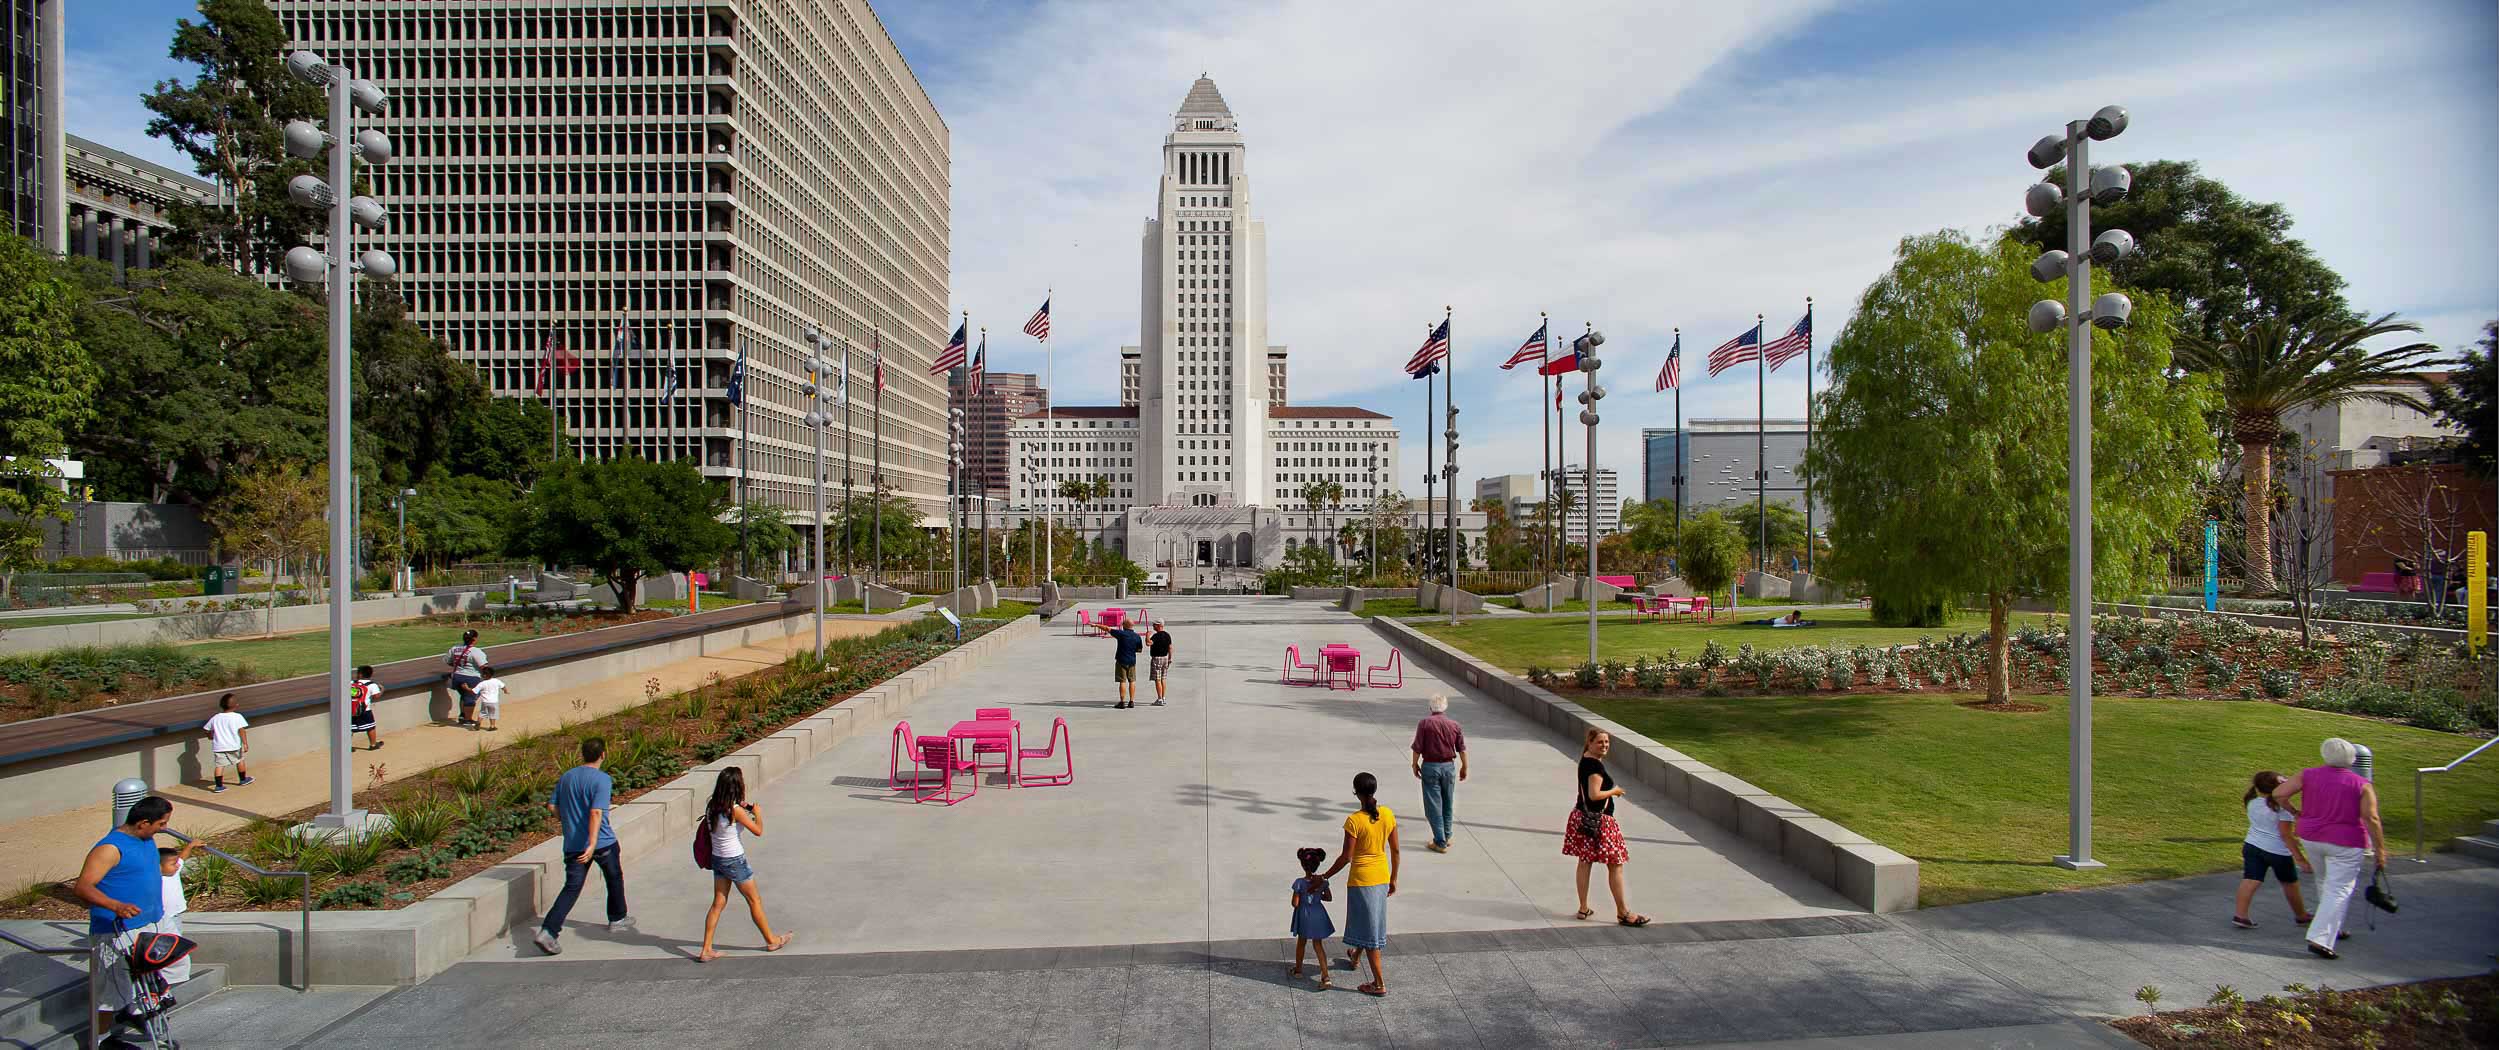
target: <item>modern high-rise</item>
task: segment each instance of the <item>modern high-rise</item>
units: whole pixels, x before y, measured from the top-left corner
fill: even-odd
[[[1684,490],[1679,494],[1677,476],[1689,474],[1685,432],[1671,428],[1643,428],[1641,432],[1643,491],[1643,501],[1667,501],[1671,504],[1683,496],[1687,509],[1690,480],[1687,476],[1683,480]]]
[[[1588,492],[1585,466],[1570,466],[1561,471],[1561,483],[1571,495],[1571,505],[1563,525],[1563,534],[1568,542],[1585,543],[1588,533]],[[1596,473],[1595,500],[1595,527],[1598,537],[1612,535],[1621,531],[1621,507],[1618,476],[1613,468],[1599,467]]]
[[[994,498],[1004,499],[1011,485],[1010,430],[1027,414],[1042,412],[1049,404],[1049,394],[1034,374],[985,371],[979,395],[970,393],[967,370],[957,369],[949,378],[950,405],[963,411],[967,434],[961,481],[969,492],[980,492],[986,474],[987,492]]]
[[[1756,420],[1728,418],[1687,420],[1687,513],[1696,514],[1712,509],[1730,510],[1762,500],[1804,510],[1805,488],[1801,471],[1806,439],[1804,419],[1768,419],[1757,429]],[[1766,444],[1768,478],[1758,493],[1755,472],[1762,463]]]
[[[0,36],[0,206],[6,209],[10,230],[57,255],[67,248],[65,184],[66,138],[62,81],[67,0],[6,0],[4,36]]]
[[[744,482],[753,498],[811,511],[814,436],[804,424],[808,328],[821,328],[864,376],[873,346],[884,349],[883,476],[940,522],[946,473],[946,383],[926,370],[949,331],[949,130],[866,0],[464,0],[455,4],[272,0],[293,44],[351,69],[390,93],[389,109],[371,122],[395,141],[398,157],[360,171],[391,219],[365,242],[396,255],[411,319],[475,365],[496,396],[547,398],[562,420],[573,454],[697,460],[708,476]],[[873,395],[854,383],[853,448],[872,445]],[[745,412],[725,397],[732,367],[746,361]],[[579,359],[539,393],[546,362]],[[825,446],[839,449],[844,438],[838,411]]]

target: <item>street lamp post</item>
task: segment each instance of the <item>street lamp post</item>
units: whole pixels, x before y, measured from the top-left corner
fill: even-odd
[[[950,408],[949,413],[949,493],[948,497],[950,550],[951,560],[950,590],[959,590],[961,586],[961,529],[957,523],[962,514],[962,484],[960,474],[960,466],[964,449],[963,430],[963,411],[959,408]]]
[[[1597,428],[1601,418],[1595,406],[1607,393],[1595,383],[1594,374],[1602,366],[1595,349],[1604,343],[1604,336],[1590,324],[1584,334],[1573,341],[1585,388],[1577,399],[1583,406],[1578,418],[1586,428],[1586,451],[1583,476],[1585,489],[1584,508],[1588,585],[1585,589],[1588,609],[1588,659],[1593,666],[1598,660],[1598,603],[1597,599],[1598,539],[1595,529],[1597,494]]]
[[[386,279],[396,273],[396,262],[388,253],[376,250],[354,253],[352,232],[358,227],[377,230],[387,222],[387,211],[370,197],[351,195],[351,153],[371,165],[387,162],[394,151],[389,137],[376,130],[354,131],[354,113],[379,114],[390,104],[387,94],[349,69],[325,62],[309,51],[290,52],[284,63],[294,75],[328,90],[330,133],[306,121],[290,121],[284,130],[285,149],[298,158],[312,161],[328,150],[329,179],[306,174],[290,180],[289,195],[297,204],[329,210],[326,252],[302,245],[288,250],[283,264],[289,279],[302,284],[328,284],[329,369],[328,384],[330,620],[330,810],[313,818],[314,827],[354,832],[363,828],[367,814],[353,808],[347,699],[352,667],[350,592],[356,523],[346,511],[352,498],[352,370],[350,328],[353,273]]]
[[[2130,173],[2123,167],[2092,169],[2088,163],[2089,142],[2111,139],[2125,130],[2130,119],[2122,106],[2102,106],[2091,118],[2069,122],[2061,135],[2044,136],[2027,151],[2030,164],[2044,170],[2065,162],[2065,186],[2045,181],[2031,185],[2025,196],[2026,209],[2035,217],[2051,217],[2060,206],[2067,210],[2067,248],[2043,253],[2031,266],[2032,276],[2044,282],[2063,278],[2068,284],[2065,302],[2040,300],[2028,310],[2029,328],[2040,335],[2064,329],[2067,335],[2069,367],[2069,604],[2071,669],[2069,677],[2069,853],[2052,858],[2061,867],[2078,870],[2104,867],[2091,857],[2092,781],[2092,497],[2091,412],[2093,407],[2090,326],[2114,330],[2128,323],[2132,303],[2115,291],[2090,300],[2090,263],[2113,263],[2133,253],[2132,236],[2114,228],[2094,237],[2090,231],[2090,205],[2120,201],[2130,187]]]
[[[827,606],[826,561],[825,557],[826,505],[823,429],[829,424],[829,414],[822,410],[823,378],[827,365],[818,354],[822,344],[821,334],[811,325],[807,332],[811,355],[805,365],[809,376],[800,390],[809,400],[810,408],[803,421],[813,437],[814,455],[813,483],[814,493],[814,513],[812,575],[811,584],[815,594],[814,650],[820,660],[824,650],[823,632]]]
[[[403,489],[394,503],[397,512],[398,546],[401,562],[399,575],[401,580],[399,590],[413,592],[413,579],[406,539],[405,514],[407,501],[416,495],[416,490],[412,488]]]

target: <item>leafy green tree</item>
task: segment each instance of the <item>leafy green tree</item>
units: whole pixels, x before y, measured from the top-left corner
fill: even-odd
[[[309,471],[286,464],[264,462],[240,474],[209,511],[207,520],[225,554],[268,565],[271,583],[265,617],[265,633],[274,633],[274,608],[277,596],[276,581],[286,563],[300,563],[325,549],[328,477],[326,467]]]
[[[2181,337],[2176,356],[2181,367],[2212,376],[2233,439],[2240,447],[2240,474],[2244,484],[2245,574],[2250,591],[2274,591],[2274,548],[2270,538],[2274,505],[2273,452],[2284,434],[2282,416],[2299,409],[2351,402],[2370,402],[2428,413],[2428,404],[2404,388],[2402,379],[2430,362],[2440,351],[2435,345],[2419,342],[2372,352],[2360,344],[2394,334],[2419,332],[2419,327],[2386,314],[2370,322],[2348,322],[2336,313],[2306,319],[2271,317],[2245,324],[2224,324],[2217,338]]]
[[[690,570],[718,559],[735,544],[735,529],[720,519],[727,506],[726,490],[705,480],[695,466],[687,462],[655,464],[634,456],[615,460],[562,463],[523,499],[510,522],[507,548],[551,564],[589,566],[617,591],[620,611],[631,612],[635,587],[646,575]]]
[[[2431,388],[2430,403],[2448,425],[2464,432],[2463,452],[2467,461],[2487,472],[2499,464],[2499,412],[2499,320],[2485,324],[2485,334],[2476,347],[2464,349],[2448,383]]]
[[[1762,565],[1765,569],[1784,563],[1787,556],[1801,556],[1805,548],[1806,534],[1804,515],[1800,510],[1782,503],[1772,502],[1767,504],[1769,529],[1769,547],[1762,554]],[[1762,509],[1754,503],[1740,501],[1726,509],[1726,516],[1745,536],[1749,550],[1759,548],[1762,534]]]
[[[1412,501],[1400,490],[1389,490],[1375,498],[1367,512],[1375,539],[1374,561],[1394,567],[1406,563],[1409,551],[1408,518],[1412,511]]]
[[[524,487],[534,484],[552,462],[549,434],[555,418],[547,404],[535,399],[489,397],[451,420],[447,466],[455,472],[489,477]]]
[[[2218,339],[2225,325],[2244,325],[2270,316],[2350,315],[2342,294],[2345,281],[2289,233],[2293,218],[2281,204],[2247,201],[2219,182],[2200,173],[2193,162],[2157,161],[2128,165],[2132,178],[2130,193],[2117,204],[2093,207],[2092,224],[2097,229],[2124,229],[2135,237],[2139,253],[2106,269],[2120,288],[2165,295],[2186,312],[2181,331]],[[2025,220],[2010,234],[2037,251],[2066,248],[2067,225],[2063,209],[2048,218]],[[2061,166],[2047,176],[2062,185]]]
[[[1720,509],[1711,509],[1685,519],[1682,544],[1678,547],[1678,573],[1699,595],[1727,594],[1732,605],[1732,589],[1749,549],[1747,539]]]
[[[453,474],[440,467],[415,486],[418,494],[407,501],[407,525],[410,553],[417,562],[434,565],[455,563],[500,553],[505,536],[505,523],[518,492],[516,485],[501,479],[468,474]]]
[[[1334,480],[1307,481],[1299,491],[1304,509],[1309,516],[1307,534],[1304,546],[1324,543],[1319,538],[1319,515],[1324,508],[1341,507],[1345,494],[1343,486]],[[1323,554],[1326,548],[1322,545]]]
[[[731,507],[732,529],[736,533],[731,551],[745,575],[755,575],[755,566],[779,565],[782,556],[800,546],[800,535],[788,523],[787,513],[778,505],[758,499]],[[842,522],[837,518],[829,538],[840,536]],[[870,515],[860,514],[855,524],[866,526]],[[862,501],[854,499],[851,504],[855,512]]]
[[[6,597],[6,573],[35,565],[41,546],[40,520],[61,515],[65,495],[57,472],[47,461],[62,456],[71,446],[70,436],[93,417],[100,374],[76,329],[80,291],[63,277],[58,265],[22,237],[0,234],[0,597]]]
[[[934,552],[941,565],[945,552],[943,538],[933,540],[919,527],[920,511],[889,479],[878,492],[858,492],[846,512],[839,503],[829,503],[828,559],[838,559],[839,537],[848,534],[851,545],[851,564],[870,567],[879,548],[878,533],[882,532],[881,549],[886,566],[926,565],[925,556]],[[966,546],[977,557],[977,544]]]
[[[1823,417],[1806,468],[1831,509],[1834,577],[1864,581],[1888,605],[1914,607],[1974,594],[1982,597],[1990,618],[1989,700],[2005,701],[2009,610],[2014,598],[2062,595],[2068,566],[2066,333],[2031,334],[2024,321],[2030,302],[2062,293],[2029,277],[2030,250],[2011,240],[1983,245],[1947,232],[1904,239],[1892,269],[1868,288],[1830,353],[1833,386],[1818,403]],[[2165,572],[2165,544],[2213,458],[2213,438],[2202,416],[2211,403],[2209,379],[2168,379],[2177,309],[2162,298],[2138,303],[2130,326],[2114,333],[2092,329],[2095,583],[2103,590],[2136,586]]]
[[[410,322],[396,286],[388,282],[366,282],[354,313],[353,352],[356,388],[355,419],[360,445],[371,450],[380,482],[392,488],[404,487],[413,479],[426,477],[436,464],[449,461],[457,444],[455,435],[464,422],[487,412],[489,396],[474,366],[453,358],[446,347]],[[542,426],[531,445],[545,457],[545,431]],[[465,470],[465,464],[449,463],[454,470]]]
[[[197,174],[230,190],[233,202],[177,203],[170,209],[174,248],[228,269],[247,265],[259,272],[278,272],[285,251],[311,239],[323,221],[319,212],[297,206],[288,198],[285,181],[314,167],[284,152],[283,126],[289,119],[321,120],[325,110],[323,90],[293,76],[283,67],[289,39],[266,0],[199,0],[200,20],[178,20],[170,50],[171,58],[199,67],[199,77],[187,85],[176,79],[161,82],[141,100],[155,115],[146,129],[191,159]]]

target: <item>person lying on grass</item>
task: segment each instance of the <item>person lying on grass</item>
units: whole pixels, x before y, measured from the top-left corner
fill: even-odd
[[[1818,626],[1818,621],[1803,620],[1800,610],[1792,610],[1783,616],[1767,619],[1745,621],[1745,625],[1757,625],[1777,627],[1803,627]]]

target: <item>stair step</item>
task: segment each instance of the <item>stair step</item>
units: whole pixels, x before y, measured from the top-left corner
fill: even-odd
[[[2467,836],[2455,838],[2452,842],[2452,848],[2457,852],[2489,861],[2499,862],[2499,835],[2492,836]]]
[[[60,968],[46,975],[41,984],[18,986],[40,990],[14,991],[0,997],[0,1046],[54,1049],[79,1047],[88,1005],[84,957],[44,957]],[[191,979],[175,989],[177,1017],[183,1008],[222,989],[227,984],[227,967],[223,964],[198,963],[193,966]]]

